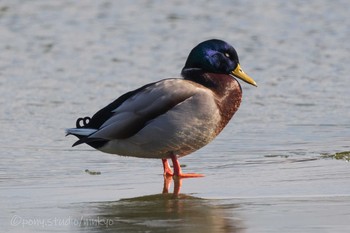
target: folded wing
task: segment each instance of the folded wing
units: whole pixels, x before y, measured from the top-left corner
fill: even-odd
[[[192,97],[198,90],[199,86],[193,82],[181,79],[167,79],[146,86],[124,95],[109,105],[102,109],[93,116],[88,124],[81,129],[85,132],[90,132],[92,133],[81,138],[73,145],[77,145],[83,143],[90,143],[96,141],[108,141],[118,139],[125,139],[131,137],[141,130],[149,123],[170,110],[187,99]],[[102,118],[104,122],[100,122]]]

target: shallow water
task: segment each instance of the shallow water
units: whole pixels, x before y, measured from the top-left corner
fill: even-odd
[[[265,2],[261,1],[178,1],[163,3],[152,1],[135,2],[129,1],[8,1],[0,2],[0,125],[2,134],[0,152],[0,218],[1,232],[113,232],[328,232],[350,232],[350,171],[348,161],[324,158],[323,153],[331,154],[350,150],[349,54],[350,18],[348,1],[287,1],[277,0]],[[239,53],[241,65],[258,83],[258,89],[242,83],[244,94],[243,103],[231,122],[213,143],[181,160],[185,171],[204,173],[204,178],[183,180],[180,195],[162,194],[163,182],[161,161],[119,157],[100,153],[85,146],[71,148],[74,137],[64,137],[64,129],[73,126],[77,117],[90,115],[123,93],[159,79],[178,76],[190,49],[199,42],[212,37],[223,39],[233,44]],[[90,175],[86,170],[101,172],[101,175]]]

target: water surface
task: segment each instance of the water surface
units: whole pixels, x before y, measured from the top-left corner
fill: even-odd
[[[163,3],[156,1],[49,1],[4,1],[0,2],[0,125],[2,134],[0,152],[0,222],[2,232],[102,232],[106,231],[129,232],[318,232],[349,232],[350,202],[350,171],[348,162],[321,156],[350,150],[349,54],[350,18],[348,13],[349,1],[281,1],[179,1]],[[258,89],[242,83],[244,94],[243,103],[231,122],[212,144],[180,160],[186,171],[206,174],[204,178],[183,180],[180,195],[162,194],[163,180],[160,161],[120,157],[101,153],[84,146],[71,148],[74,137],[64,137],[64,128],[73,127],[77,117],[90,115],[125,92],[160,79],[178,76],[188,53],[197,43],[210,38],[221,38],[234,45],[240,56],[241,66],[258,82]],[[101,175],[90,175],[86,170],[99,171]]]

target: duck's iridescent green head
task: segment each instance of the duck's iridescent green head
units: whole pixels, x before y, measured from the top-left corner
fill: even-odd
[[[216,39],[212,39],[203,42],[199,44],[194,48],[193,48],[188,57],[183,70],[190,69],[200,69],[205,72],[214,73],[227,74],[232,75],[252,85],[257,86],[255,81],[246,74],[244,72],[240,66],[238,56],[236,50],[230,45],[224,41]]]

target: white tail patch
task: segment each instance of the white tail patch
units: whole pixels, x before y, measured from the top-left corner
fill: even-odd
[[[84,136],[88,136],[97,131],[97,129],[87,128],[68,128],[70,129],[66,129],[66,133],[69,134]]]

